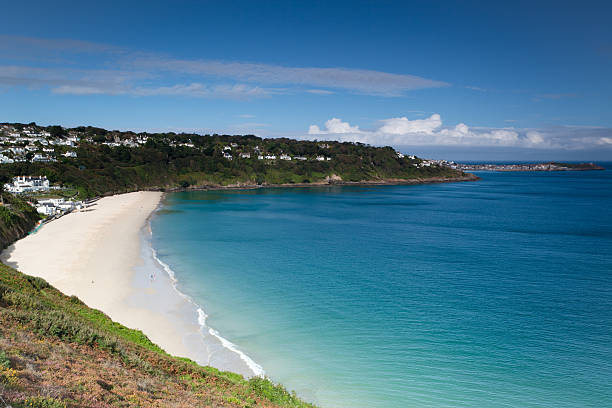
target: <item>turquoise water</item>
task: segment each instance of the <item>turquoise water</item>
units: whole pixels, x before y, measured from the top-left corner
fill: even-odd
[[[207,324],[262,366],[268,376],[323,407],[612,407],[612,171],[551,173],[480,173],[481,182],[413,186],[316,188],[177,193],[167,196],[163,210],[152,220],[153,244],[160,258],[174,270],[180,290],[191,296],[208,314]]]

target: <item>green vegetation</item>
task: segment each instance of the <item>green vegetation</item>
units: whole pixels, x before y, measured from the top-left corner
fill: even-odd
[[[7,193],[1,193],[2,197],[2,205],[0,205],[0,249],[3,249],[11,243],[27,234],[35,225],[41,219],[35,208],[30,205],[23,199]]]
[[[102,312],[89,308],[75,296],[65,296],[42,279],[25,275],[7,266],[0,265],[0,388],[1,402],[16,407],[179,407],[209,406],[220,407],[280,407],[303,408],[313,407],[282,387],[262,378],[245,379],[237,374],[200,366],[191,360],[171,356],[151,341],[140,331],[127,328],[113,321]],[[377,182],[409,182],[468,179],[464,173],[423,161],[413,156],[403,157],[390,147],[379,148],[353,143],[298,141],[284,138],[264,139],[254,136],[175,134],[139,134],[86,127],[68,129],[53,126],[45,128],[53,138],[79,137],[77,158],[59,156],[56,162],[17,162],[0,166],[0,184],[17,175],[45,175],[54,184],[63,186],[63,190],[31,197],[35,199],[53,195],[82,199],[109,194],[151,189],[159,190],[324,183]],[[5,193],[0,211],[0,244],[4,247],[26,234],[40,218],[34,208],[22,199]],[[68,148],[56,143],[54,148],[59,154]],[[281,155],[288,155],[293,160],[280,160]],[[257,156],[277,156],[276,160]]]
[[[129,329],[113,321],[101,312],[89,308],[75,297],[65,296],[42,279],[26,275],[0,264],[0,393],[6,402],[16,407],[76,407],[80,406],[121,407],[136,406],[181,407],[204,406],[249,407],[280,407],[307,408],[313,406],[301,401],[292,393],[266,379],[254,378],[247,380],[235,373],[223,372],[211,367],[202,367],[189,360],[170,356],[144,336],[140,331]]]
[[[59,156],[57,162],[45,163],[18,162],[0,166],[0,182],[6,182],[14,175],[46,175],[52,183],[71,188],[81,198],[146,189],[196,188],[241,185],[304,184],[323,182],[329,177],[341,182],[353,182],[463,177],[462,173],[443,166],[420,166],[421,158],[399,157],[392,147],[374,147],[358,143],[299,141],[285,138],[265,139],[250,135],[244,136],[182,134],[168,133],[153,134],[112,131],[90,127],[81,127],[59,131],[54,127],[46,127],[48,132],[59,137],[70,135],[80,138],[76,159]],[[258,155],[275,155],[276,160],[258,159]],[[291,156],[294,160],[280,160],[282,153]],[[63,150],[63,146],[56,146],[55,150]],[[223,156],[231,153],[232,160]]]

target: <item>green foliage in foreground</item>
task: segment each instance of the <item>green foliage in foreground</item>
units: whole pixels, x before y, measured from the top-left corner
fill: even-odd
[[[299,400],[295,395],[288,392],[281,386],[262,378],[254,378],[247,380],[235,373],[223,372],[211,367],[202,367],[187,359],[170,356],[146,337],[142,332],[127,328],[113,321],[101,312],[87,307],[78,298],[65,296],[42,279],[23,274],[7,266],[0,264],[0,317],[6,317],[27,330],[45,338],[59,339],[63,342],[77,344],[90,347],[94,350],[102,350],[118,357],[126,366],[151,374],[161,376],[175,376],[194,387],[207,387],[206,379],[216,377],[215,389],[227,389],[226,402],[243,407],[255,406],[255,397],[283,407],[302,408],[312,408],[312,405]],[[48,407],[63,407],[63,401],[35,396],[23,401],[33,404],[23,406]],[[5,353],[0,352],[0,366],[10,368],[10,362]]]

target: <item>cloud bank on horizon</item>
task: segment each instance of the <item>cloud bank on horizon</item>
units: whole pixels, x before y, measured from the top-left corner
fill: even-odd
[[[326,121],[323,130],[317,125],[311,125],[308,130],[309,137],[323,136],[341,141],[358,142],[376,145],[411,146],[433,146],[514,147],[544,149],[581,149],[597,147],[612,148],[611,130],[607,128],[589,127],[560,127],[548,129],[485,128],[477,128],[473,129],[461,122],[453,127],[444,127],[440,114],[436,113],[427,118],[410,120],[406,117],[398,117],[379,120],[380,126],[373,130],[363,130],[337,118],[333,118]]]

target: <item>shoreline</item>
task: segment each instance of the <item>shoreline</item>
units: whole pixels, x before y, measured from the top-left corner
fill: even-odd
[[[221,185],[206,185],[183,188],[166,188],[152,189],[148,191],[161,191],[169,193],[176,192],[199,191],[245,190],[273,188],[308,188],[342,186],[390,186],[413,185],[478,181],[481,178],[471,173],[466,173],[466,176],[453,178],[443,177],[435,177],[420,179],[389,179],[379,180],[357,181],[326,180],[317,182],[307,183],[262,184],[252,184],[244,183],[230,184],[225,186]]]
[[[29,275],[41,277],[68,296],[75,295],[90,307],[101,311],[114,320],[130,328],[140,330],[154,343],[171,355],[188,358],[203,366],[208,365],[223,371],[235,372],[247,377],[266,375],[263,368],[230,341],[206,324],[207,315],[203,308],[188,295],[181,291],[173,270],[161,260],[152,245],[152,220],[156,212],[162,208],[164,196],[170,192],[191,191],[244,190],[264,188],[410,185],[479,180],[472,174],[460,179],[439,178],[361,182],[344,182],[330,181],[302,184],[208,186],[198,188],[131,192],[100,197],[87,210],[72,212],[43,222],[29,234],[0,252],[0,261]]]
[[[100,310],[114,320],[128,327],[140,330],[153,342],[170,354],[191,359],[202,365],[210,365],[222,370],[233,371],[248,377],[264,373],[253,369],[238,351],[227,348],[233,345],[205,325],[204,313],[195,302],[178,290],[170,272],[166,271],[150,245],[151,219],[160,206],[164,194],[160,192],[141,191],[101,198],[90,211],[71,213],[47,223],[34,234],[30,234],[6,248],[0,255],[2,262],[29,275],[41,277],[66,295],[75,295],[90,307]]]

